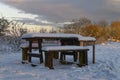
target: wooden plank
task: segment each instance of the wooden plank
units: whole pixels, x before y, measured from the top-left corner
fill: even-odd
[[[58,52],[61,51],[59,52],[63,51],[61,52],[66,52],[66,50],[61,50],[63,49],[59,50],[51,50],[45,51],[45,66],[51,68],[49,69],[53,69],[53,61],[54,51]],[[88,55],[87,51],[90,49],[85,49],[87,48],[81,50],[81,49],[76,50],[79,51],[79,61],[78,66],[81,66],[79,67],[84,66],[88,64],[88,57],[87,53]],[[76,51],[74,48],[72,51]],[[62,59],[59,60],[63,60],[63,56]],[[60,46],[63,47],[65,46]],[[71,50],[70,49],[70,51],[71,51]]]

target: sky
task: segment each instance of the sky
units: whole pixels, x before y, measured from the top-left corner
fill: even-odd
[[[0,17],[4,17],[9,19],[13,18],[11,19],[17,18],[15,19],[19,18],[18,19],[22,18],[35,19],[33,18],[38,16],[37,15],[29,14],[24,13],[24,11],[16,9],[16,8],[6,5],[2,3],[0,3]]]
[[[25,21],[29,21],[32,22],[32,21],[38,23],[38,22],[43,23],[47,23],[51,24],[53,22],[64,22],[71,21],[73,19],[78,19],[82,17],[86,17],[91,20],[96,21],[105,20],[107,21],[120,20],[120,0],[1,0],[0,2],[2,2],[19,10],[21,10],[26,14],[30,14],[27,16],[31,16],[35,19],[30,19],[28,20],[28,17],[22,19]],[[20,13],[18,14],[22,14],[24,13]]]

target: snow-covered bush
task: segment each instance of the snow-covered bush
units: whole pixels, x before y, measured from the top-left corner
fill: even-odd
[[[120,21],[114,21],[112,22],[111,23],[111,24],[109,28],[110,32],[109,35],[110,33],[109,38],[113,41],[120,41]]]
[[[23,28],[23,25],[25,24],[21,23],[20,23],[13,21],[8,22],[7,20],[5,21],[9,24],[5,25],[10,27],[6,27],[8,28],[6,32],[5,29],[7,28],[2,28],[6,26],[1,27],[1,29],[2,29],[0,33],[1,34],[1,32],[4,31],[5,35],[1,35],[0,36],[0,42],[3,44],[1,49],[0,50],[2,50],[6,51],[6,49],[12,51],[16,51],[20,50],[20,46],[22,42],[21,36],[25,33],[27,33],[27,29]],[[7,48],[5,49],[4,45],[7,45]],[[1,24],[2,26],[2,23]]]
[[[11,22],[10,25],[11,28],[8,33],[9,33],[10,39],[9,38],[9,43],[12,49],[12,50],[16,51],[20,50],[20,46],[22,42],[21,36],[25,33],[27,33],[27,29],[26,29],[21,26],[25,25],[22,23],[15,22]]]
[[[3,17],[1,18],[0,19],[0,35],[4,35],[4,33],[9,26],[9,24],[10,22]]]

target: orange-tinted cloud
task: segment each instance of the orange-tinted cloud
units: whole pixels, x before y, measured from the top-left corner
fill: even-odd
[[[22,3],[26,0],[8,0],[9,2],[14,3]]]

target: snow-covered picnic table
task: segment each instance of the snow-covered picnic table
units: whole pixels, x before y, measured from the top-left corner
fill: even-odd
[[[26,33],[28,34],[24,34],[22,37],[22,39],[26,39],[35,38],[45,38],[43,39],[47,38],[51,38],[50,39],[54,38],[54,39],[67,38],[76,38],[80,41],[95,41],[97,40],[93,37],[85,37],[78,34],[72,34],[58,33]]]
[[[42,43],[44,39],[57,40],[61,41],[62,44],[63,43],[65,42],[62,42],[63,39],[63,41],[66,40],[71,40],[76,42],[78,46],[84,46],[84,43],[87,42],[92,42],[93,50],[93,60],[92,60],[94,64],[95,62],[95,43],[96,39],[92,37],[85,37],[78,34],[72,34],[58,33],[28,33],[23,35],[22,34],[22,39],[24,39],[29,42],[28,47],[29,45],[29,52],[31,52],[32,46],[32,41],[37,41],[35,40],[39,41],[38,46],[39,48],[40,46],[40,50],[39,50],[42,54],[41,50],[42,52]],[[43,60],[40,61],[43,62]]]

